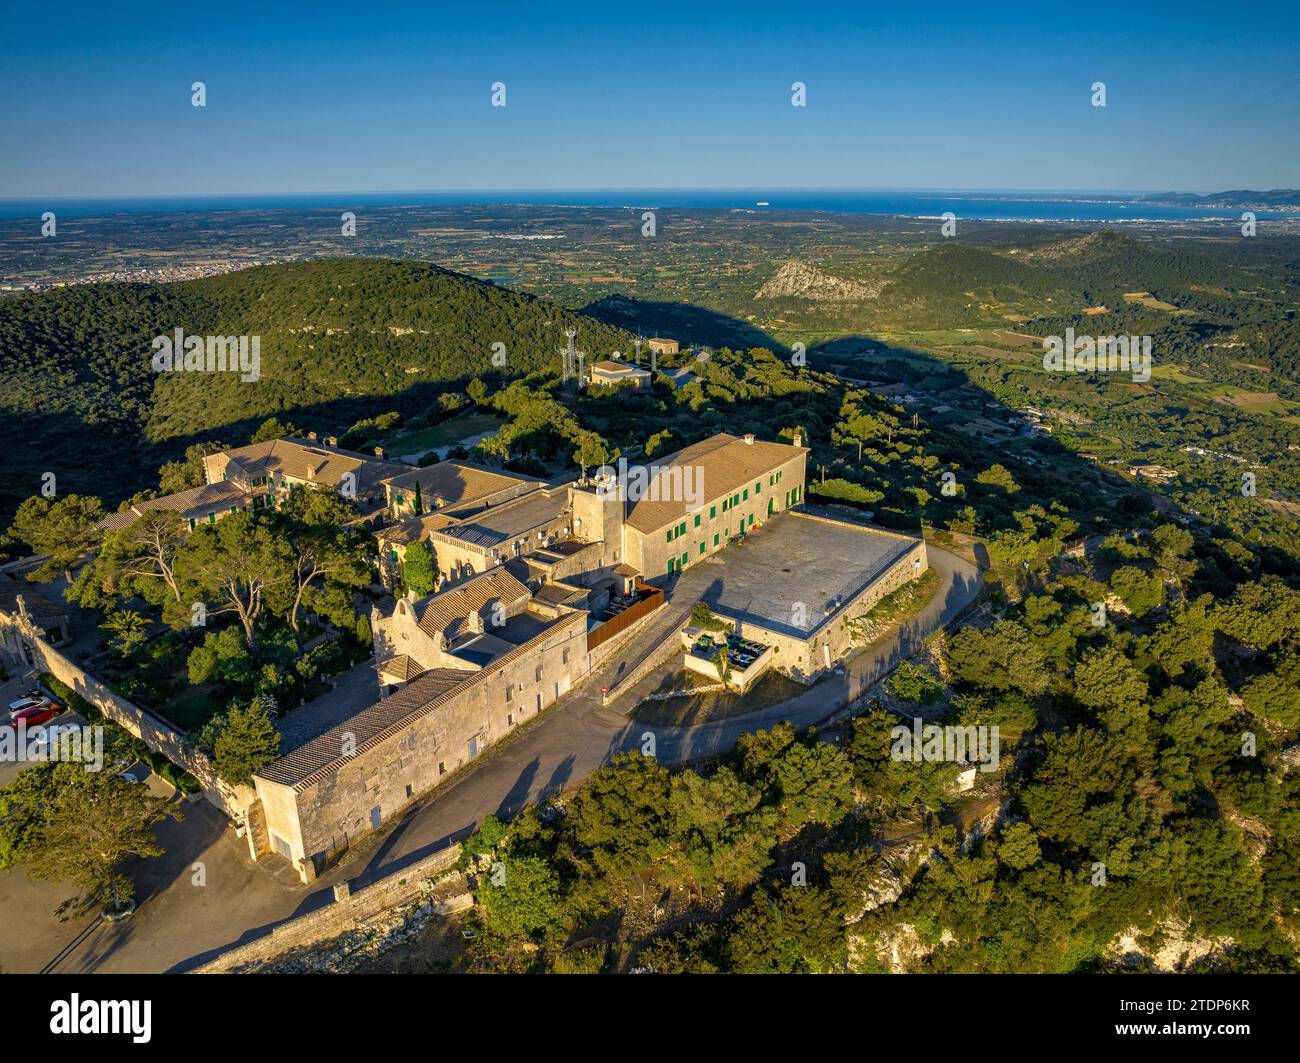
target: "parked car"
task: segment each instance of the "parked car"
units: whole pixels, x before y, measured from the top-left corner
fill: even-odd
[[[45,695],[37,694],[27,694],[10,703],[8,707],[11,713],[30,708],[38,707],[50,701]]]
[[[44,705],[24,709],[14,713],[11,720],[11,725],[17,728],[20,724],[31,727],[43,724],[63,713],[63,707],[57,703],[51,702]]]

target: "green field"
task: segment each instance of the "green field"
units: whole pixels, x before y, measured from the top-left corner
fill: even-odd
[[[503,419],[490,414],[474,413],[459,416],[435,426],[413,432],[396,433],[380,441],[386,452],[394,455],[407,454],[448,446],[488,432],[494,432],[504,423]]]

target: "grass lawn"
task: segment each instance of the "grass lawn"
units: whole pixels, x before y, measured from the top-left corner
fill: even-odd
[[[481,434],[496,431],[504,422],[501,418],[485,413],[471,413],[459,416],[435,426],[413,432],[400,432],[383,439],[381,444],[387,453],[397,455],[422,452],[454,444]]]

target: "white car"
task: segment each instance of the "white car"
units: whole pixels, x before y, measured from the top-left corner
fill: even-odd
[[[42,695],[24,695],[24,696],[10,703],[8,707],[11,714],[25,709],[38,707],[49,703],[50,699]]]

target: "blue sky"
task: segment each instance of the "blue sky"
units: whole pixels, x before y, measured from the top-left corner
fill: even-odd
[[[767,187],[1206,190],[1300,186],[1300,14],[1294,4],[1007,4],[992,12],[977,4],[599,4],[429,3],[415,4],[67,4],[6,0],[0,81],[7,149],[0,165],[0,197],[273,193],[447,189]],[[490,84],[506,82],[508,106],[490,107]],[[793,81],[807,83],[808,107],[789,105]],[[207,83],[207,107],[190,106],[190,85]],[[1107,107],[1090,106],[1090,85],[1106,82]]]

